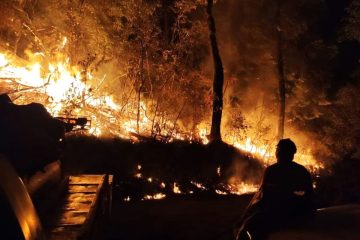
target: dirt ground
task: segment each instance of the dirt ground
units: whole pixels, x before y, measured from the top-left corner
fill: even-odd
[[[115,195],[113,202],[113,208],[111,220],[108,226],[106,239],[138,240],[147,239],[186,240],[190,239],[203,240],[218,240],[233,239],[232,232],[232,226],[238,220],[251,198],[251,195],[235,196],[223,196],[219,195],[207,196],[177,196],[166,199],[160,200],[125,202]]]

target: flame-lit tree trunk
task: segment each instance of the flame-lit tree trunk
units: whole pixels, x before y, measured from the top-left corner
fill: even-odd
[[[144,44],[141,40],[140,52],[141,50],[140,57],[140,85],[138,89],[137,98],[137,105],[138,103],[137,110],[137,129],[136,129],[138,134],[140,133],[139,124],[140,119],[141,103],[141,93],[143,90],[145,78],[144,80]]]
[[[279,109],[278,130],[277,137],[280,141],[284,136],[285,115],[286,97],[285,78],[284,67],[283,44],[283,35],[282,30],[280,25],[281,17],[280,11],[281,9],[281,0],[277,0],[277,9],[276,18],[277,24],[276,28],[277,46],[277,61],[278,83],[279,105]]]
[[[215,70],[214,74],[213,85],[213,104],[212,117],[210,137],[211,142],[221,141],[221,124],[223,104],[223,86],[224,78],[223,67],[221,58],[218,47],[216,36],[216,32],[215,21],[212,12],[213,0],[207,0],[208,27],[210,34],[210,39],[211,47]]]

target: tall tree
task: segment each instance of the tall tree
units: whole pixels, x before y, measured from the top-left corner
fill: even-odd
[[[277,63],[278,83],[279,89],[278,87],[279,95],[279,109],[278,130],[277,137],[279,140],[283,138],[284,137],[285,119],[286,94],[285,80],[284,65],[283,42],[282,30],[281,25],[281,0],[277,0],[276,18],[277,24],[276,28],[277,46]]]
[[[213,102],[212,117],[210,137],[210,141],[214,142],[215,141],[221,141],[221,124],[223,105],[223,89],[224,77],[223,66],[220,54],[218,47],[216,36],[216,32],[215,21],[212,12],[213,4],[213,0],[207,0],[208,27],[210,34],[210,40],[215,72],[214,71],[213,88]]]

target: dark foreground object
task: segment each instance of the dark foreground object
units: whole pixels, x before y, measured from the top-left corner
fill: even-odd
[[[33,103],[25,105],[20,105],[14,104],[6,94],[0,94],[0,153],[5,155],[21,177],[30,177],[39,170],[44,168],[48,164],[57,160],[60,155],[62,147],[62,142],[66,129],[66,124],[58,119],[53,118],[43,105],[37,103]]]
[[[127,202],[123,202],[115,196],[111,221],[108,227],[106,239],[138,240],[147,239],[188,240],[196,239],[197,240],[233,240],[232,226],[240,217],[251,198],[251,194],[241,196],[214,196],[210,197],[180,196],[174,198],[159,200]],[[318,211],[313,218],[306,221],[301,221],[270,234],[268,240],[287,240],[291,239],[302,240],[335,240],[339,239],[350,240],[358,240],[360,235],[360,205],[343,205],[316,210]]]
[[[105,234],[102,230],[110,214],[111,198],[111,187],[112,177],[107,175],[80,175],[63,178],[60,171],[60,164],[55,162],[45,167],[45,172],[38,172],[28,180],[24,184],[9,162],[4,157],[0,155],[0,207],[1,213],[0,224],[0,239],[35,240],[46,239],[50,240],[65,239],[70,240],[89,239],[103,239]]]
[[[307,219],[313,215],[315,209],[313,205],[313,188],[311,175],[305,167],[297,163],[293,162],[294,156],[297,150],[294,142],[289,139],[281,139],[277,145],[276,150],[276,154],[277,162],[266,168],[261,185],[258,192],[244,215],[236,240],[246,240],[250,239],[259,240],[265,240],[269,234],[273,232],[277,229],[282,229],[291,222],[301,219]]]
[[[199,240],[224,239],[233,239],[233,225],[239,218],[253,195],[233,196],[218,196],[214,195],[210,196],[190,196],[179,195],[172,198],[160,200],[125,202],[114,197],[111,223],[108,230],[107,239],[138,240],[146,239],[187,240],[195,239]]]
[[[356,240],[360,239],[360,205],[343,205],[326,208],[317,210],[317,212],[313,218],[305,222],[299,222],[294,226],[290,226],[287,228],[271,234],[268,240],[286,240],[290,239],[303,240],[352,240]]]

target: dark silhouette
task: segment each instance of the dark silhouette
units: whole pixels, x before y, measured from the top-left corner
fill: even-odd
[[[52,117],[43,105],[37,103],[33,103],[25,105],[17,105],[12,102],[8,95],[2,94],[0,98],[0,153],[5,155],[8,158],[20,175],[25,176],[30,176],[35,172],[42,169],[47,164],[58,159],[61,151],[62,141],[65,133],[66,127],[65,123]]]
[[[206,7],[208,18],[208,25],[210,36],[210,41],[213,59],[214,65],[213,93],[212,121],[211,123],[210,140],[212,142],[221,142],[222,138],[221,137],[221,125],[223,105],[223,94],[224,74],[223,65],[217,41],[216,32],[215,20],[213,14],[213,0],[207,0],[207,7]]]
[[[261,239],[265,239],[269,233],[286,225],[313,213],[312,201],[313,191],[312,182],[310,173],[301,165],[292,161],[297,150],[295,144],[289,139],[281,139],[277,145],[276,152],[277,163],[268,167],[265,171],[260,189],[251,202],[242,219],[242,224],[237,235],[237,240],[251,239],[256,240]]]

